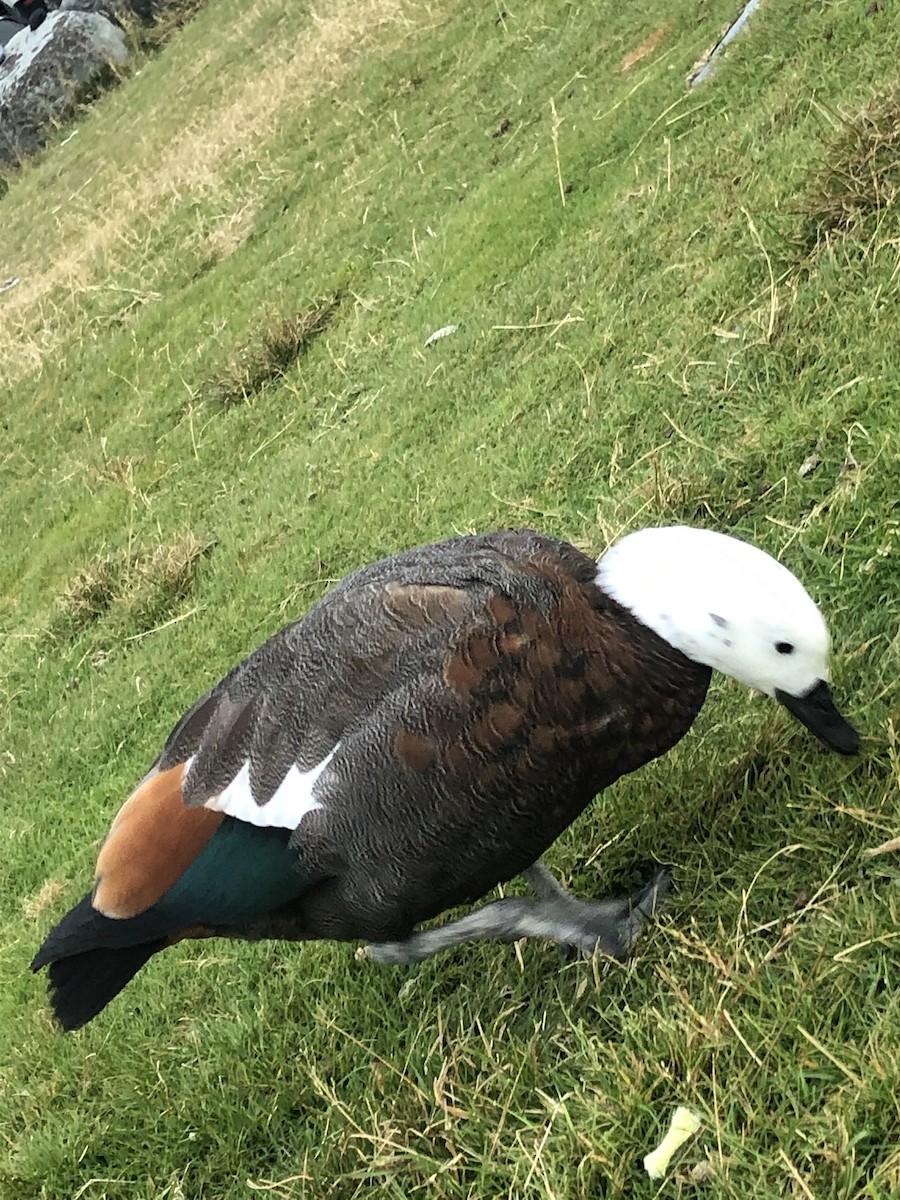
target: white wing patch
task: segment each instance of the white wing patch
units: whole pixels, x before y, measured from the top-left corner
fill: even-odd
[[[300,771],[296,765],[291,766],[281,783],[267,803],[261,805],[256,802],[251,789],[249,760],[245,761],[235,778],[216,796],[206,802],[206,807],[260,827],[280,827],[291,830],[295,829],[305,815],[323,807],[314,795],[316,784],[329,765],[339,747],[339,742],[318,764],[306,771]]]

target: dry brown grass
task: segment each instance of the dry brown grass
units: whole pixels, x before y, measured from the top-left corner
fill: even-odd
[[[622,73],[629,71],[639,62],[654,54],[674,27],[674,22],[670,20],[658,26],[631,51],[622,58],[619,68]]]
[[[260,196],[248,196],[244,202],[237,202],[234,208],[221,214],[214,223],[212,228],[200,237],[197,250],[202,258],[213,263],[223,262],[243,244],[253,229],[254,221],[262,199]]]
[[[58,878],[48,878],[37,892],[27,897],[22,900],[22,911],[27,920],[36,921],[48,910],[54,906],[61,895],[65,892],[68,885],[66,880]]]

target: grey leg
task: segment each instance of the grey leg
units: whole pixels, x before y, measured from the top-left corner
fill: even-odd
[[[549,940],[565,946],[572,946],[589,957],[597,950],[616,959],[625,959],[633,946],[645,921],[659,910],[669,891],[671,874],[667,867],[660,869],[649,882],[630,896],[593,902],[581,902],[568,895],[540,862],[524,874],[533,887],[552,892],[536,901],[520,898],[506,898],[489,904],[445,925],[414,933],[404,941],[372,944],[367,947],[367,956],[381,963],[395,964],[421,961],[437,952],[471,940],[493,940],[509,942],[525,936]],[[547,875],[556,887],[548,884]]]
[[[532,888],[540,899],[545,900],[564,898],[570,895],[556,877],[545,865],[540,858],[533,866],[522,872],[522,877]]]
[[[540,858],[529,868],[522,872],[522,877],[542,900],[561,899],[574,899],[557,878],[546,866]],[[560,942],[556,945],[561,962],[568,962],[579,953],[578,946]]]

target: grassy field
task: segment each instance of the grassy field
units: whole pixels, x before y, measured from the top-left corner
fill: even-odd
[[[857,0],[768,0],[704,86],[689,89],[686,74],[738,10],[731,0],[651,2],[324,0],[311,12],[273,0],[218,0],[15,176],[0,204],[7,248],[0,371],[0,697],[0,1195],[5,1200],[296,1200],[365,1196],[535,1200],[702,1195],[886,1200],[900,1193],[900,896],[897,855],[864,853],[900,832],[897,683],[900,660],[900,205],[900,35],[891,7]],[[49,926],[85,889],[107,823],[180,713],[220,674],[352,567],[399,548],[456,532],[527,523],[600,551],[627,528],[689,520],[751,538],[800,574],[827,614],[835,639],[835,695],[865,736],[858,759],[830,756],[773,704],[719,678],[693,732],[669,757],[610,789],[547,856],[582,896],[626,888],[651,856],[677,864],[677,902],[625,968],[567,965],[544,945],[471,946],[416,968],[375,968],[346,947],[187,943],[156,959],[100,1018],[76,1036],[58,1035],[28,961]],[[661,1187],[639,1168],[679,1102],[699,1111],[704,1126]],[[458,332],[426,347],[428,334],[452,323]]]

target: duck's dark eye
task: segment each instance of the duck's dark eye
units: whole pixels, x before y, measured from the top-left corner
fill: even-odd
[[[780,641],[775,644],[775,648],[778,653],[784,655],[788,655],[794,652],[795,646],[788,642]]]

